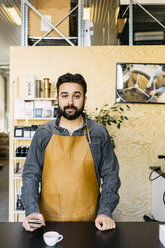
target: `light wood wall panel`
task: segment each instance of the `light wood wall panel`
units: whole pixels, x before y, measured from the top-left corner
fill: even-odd
[[[98,46],[94,47],[11,47],[11,82],[17,78],[19,79],[19,97],[24,96],[25,87],[24,86],[26,75],[35,75],[38,80],[48,76],[54,84],[60,75],[67,72],[75,73],[79,72],[84,76],[88,84],[87,103],[87,107],[91,112],[97,107],[101,107],[106,103],[113,105],[115,101],[116,67],[116,62],[126,62],[165,63],[165,46],[103,46],[101,47]],[[119,192],[121,198],[118,206],[114,213],[115,220],[120,221],[142,221],[145,214],[151,215],[151,183],[148,178],[150,172],[149,167],[159,165],[163,163],[157,159],[158,154],[165,154],[165,108],[164,104],[130,104],[131,110],[126,114],[130,120],[124,122],[120,130],[113,127],[109,129],[109,133],[117,135],[115,140],[116,146],[115,150],[120,164],[120,169],[121,187]]]

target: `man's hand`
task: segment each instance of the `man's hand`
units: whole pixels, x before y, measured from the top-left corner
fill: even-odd
[[[148,94],[152,96],[156,94],[156,92],[157,91],[153,90]]]
[[[26,231],[28,231],[32,232],[40,227],[30,227],[29,222],[28,224],[29,220],[40,220],[41,222],[41,226],[45,226],[45,221],[43,215],[39,213],[33,213],[29,215],[23,220],[23,224],[22,224]]]
[[[99,230],[103,231],[113,229],[116,227],[114,220],[108,216],[104,215],[98,215],[95,220],[95,225]]]

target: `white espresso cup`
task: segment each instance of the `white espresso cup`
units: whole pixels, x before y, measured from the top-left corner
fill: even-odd
[[[49,232],[44,233],[43,237],[45,242],[48,246],[53,246],[57,243],[63,239],[63,236],[61,235],[57,232],[53,231],[49,231]]]

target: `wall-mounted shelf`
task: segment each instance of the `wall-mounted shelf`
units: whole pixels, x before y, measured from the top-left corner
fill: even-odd
[[[25,210],[14,210],[13,213],[16,214],[24,214],[25,212]]]
[[[43,119],[43,121],[48,120],[52,120],[56,119],[52,117],[53,118],[41,118],[37,117],[39,118],[13,118],[13,120],[26,120],[24,121],[30,120],[28,121],[38,120],[42,121]],[[26,137],[25,139],[27,139]],[[23,139],[23,138],[22,137],[22,139]]]
[[[30,101],[55,101],[58,99],[56,98],[52,97],[54,98],[11,98],[11,100],[17,100]]]
[[[13,175],[13,179],[18,180],[22,180],[22,174],[17,175],[16,173],[14,177]]]
[[[13,157],[13,160],[25,160],[27,158],[25,157]]]

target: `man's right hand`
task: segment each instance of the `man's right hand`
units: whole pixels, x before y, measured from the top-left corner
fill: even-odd
[[[37,229],[40,227],[30,227],[29,222],[29,220],[40,220],[41,222],[41,226],[45,226],[45,221],[43,215],[39,213],[33,213],[29,215],[23,220],[23,224],[22,224],[26,231],[28,231],[32,232]]]

